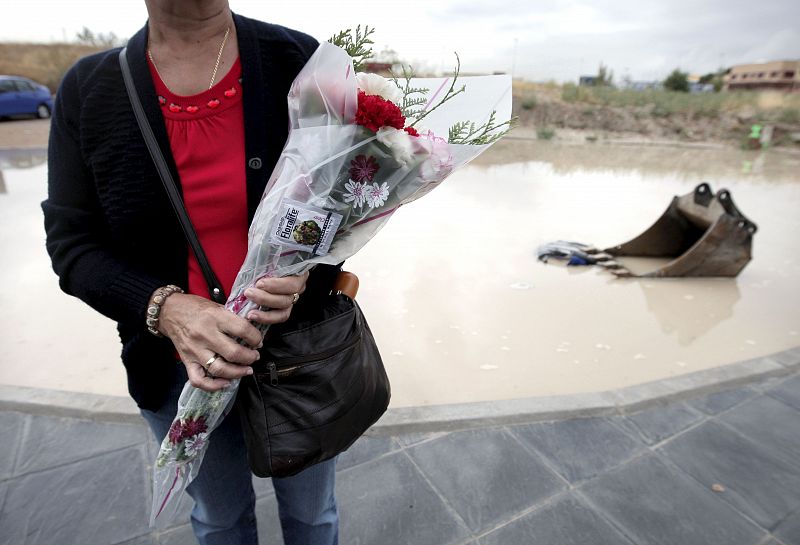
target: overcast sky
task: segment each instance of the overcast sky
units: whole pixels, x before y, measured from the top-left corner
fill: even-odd
[[[333,0],[324,1],[294,0],[279,2],[260,0],[230,0],[234,12],[302,30],[323,41],[338,29],[364,22],[376,27],[376,50],[389,46],[405,60],[436,70],[448,69],[453,63],[452,51],[458,51],[465,71],[504,71],[533,80],[575,81],[578,75],[595,73],[601,60],[613,70],[617,80],[626,75],[634,79],[661,79],[675,67],[700,74],[737,63],[800,58],[800,0],[475,0],[407,0],[400,2]],[[146,13],[143,0],[66,1],[24,0],[4,9],[0,40],[45,41],[72,39],[84,25],[96,32],[112,32],[127,38],[146,22]]]

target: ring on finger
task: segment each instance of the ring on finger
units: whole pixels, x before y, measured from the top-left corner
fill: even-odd
[[[291,305],[292,305],[296,304],[300,297],[300,294],[298,293],[294,293],[293,295],[292,293],[292,298]]]
[[[211,358],[208,359],[205,363],[200,365],[205,369],[206,372],[209,372],[210,366],[216,361],[219,356],[218,354],[214,354]]]

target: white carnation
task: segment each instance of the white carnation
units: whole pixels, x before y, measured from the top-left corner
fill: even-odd
[[[408,166],[412,164],[413,160],[413,144],[411,139],[416,137],[411,136],[403,130],[399,130],[392,127],[384,126],[379,129],[376,134],[378,142],[388,147],[394,159],[399,163]]]
[[[362,72],[356,75],[358,88],[368,95],[376,95],[394,103],[398,106],[402,104],[403,96],[402,92],[393,81],[376,74]]]

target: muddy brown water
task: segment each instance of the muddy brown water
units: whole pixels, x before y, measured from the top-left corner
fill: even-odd
[[[446,181],[440,189],[399,211],[376,238],[346,265],[361,277],[360,301],[381,348],[393,386],[393,406],[449,403],[600,391],[701,370],[800,345],[800,244],[800,157],[789,153],[637,146],[581,145],[506,140]],[[45,254],[40,202],[45,196],[46,170],[34,154],[14,157],[0,152],[0,247],[6,263],[1,269],[0,383],[125,396],[125,381],[114,324],[60,291]],[[537,262],[534,251],[539,244],[558,239],[576,240],[604,247],[628,240],[649,226],[664,211],[673,195],[688,192],[701,181],[730,189],[739,208],[760,227],[754,241],[754,258],[737,279],[618,279],[598,268],[575,268]],[[632,267],[647,269],[658,265],[650,260],[630,263]]]

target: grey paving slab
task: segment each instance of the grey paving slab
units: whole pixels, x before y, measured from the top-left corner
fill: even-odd
[[[521,517],[482,537],[479,541],[479,545],[590,545],[634,545],[629,540],[600,515],[571,493],[565,493],[549,503]]]
[[[0,412],[0,479],[8,478],[13,474],[15,461],[17,457],[18,448],[22,438],[25,420],[27,416],[21,413],[13,412]]]
[[[472,530],[477,532],[536,504],[566,488],[566,484],[549,469],[544,462],[530,453],[506,429],[495,429],[454,432],[440,438],[411,447],[406,451]]]
[[[644,443],[629,436],[605,418],[583,418],[547,423],[539,423],[508,428],[522,441],[547,459],[552,466],[563,476],[572,483],[593,477],[626,461],[646,449]]]
[[[800,412],[784,403],[766,395],[762,395],[750,400],[720,416],[719,420],[731,426],[741,433],[768,448],[780,453],[800,470]]]
[[[784,374],[768,377],[755,383],[751,385],[753,388],[762,392],[769,390],[796,376],[796,372],[795,374]]]
[[[760,380],[767,376],[790,373],[786,367],[768,357],[760,357],[742,361],[636,385],[616,389],[611,392],[616,399],[617,406],[626,406],[632,410],[649,406],[655,402],[664,402],[669,399],[678,399],[686,397],[688,393],[719,388],[723,384],[733,385],[750,383],[756,380]]]
[[[283,539],[278,512],[277,500],[274,495],[263,498],[256,501],[256,513],[258,529],[259,543],[263,545],[279,545],[283,543]]]
[[[338,456],[336,465],[338,471],[342,471],[358,465],[401,448],[399,444],[392,438],[387,436],[361,436],[349,449]]]
[[[770,356],[774,360],[787,367],[793,368],[794,367],[800,366],[800,346],[798,346]]]
[[[380,544],[403,545],[444,545],[464,542],[470,536],[469,532],[420,474],[403,451],[362,464],[357,471],[346,471],[337,477],[337,501],[341,514],[340,544],[345,545],[365,545]]]
[[[638,545],[756,545],[765,533],[692,479],[679,471],[669,467],[653,454],[647,454],[580,486],[579,490],[589,499],[590,504],[614,521],[615,525]]]
[[[748,387],[739,388],[712,393],[687,401],[688,405],[705,413],[711,415],[715,415],[731,408],[756,395],[756,391]]]
[[[5,500],[7,494],[8,484],[7,482],[0,482],[0,513],[2,513],[4,508]]]
[[[443,436],[446,432],[420,432],[416,433],[406,433],[394,436],[395,438],[402,447],[407,447]]]
[[[56,534],[62,544],[73,543],[83,545],[106,545],[134,538],[148,533],[146,506],[146,483],[142,480],[143,447],[122,450],[60,467],[14,478],[8,482],[8,492],[3,510],[0,514],[1,541],[15,545],[40,545],[47,542]]]
[[[660,442],[685,429],[704,418],[704,414],[681,402],[677,402],[664,405],[659,405],[621,417],[613,418],[613,421],[632,433],[637,433],[648,444],[652,445]]]
[[[800,545],[800,511],[798,511],[793,513],[780,522],[772,533],[787,545]]]
[[[746,514],[766,529],[771,529],[780,521],[800,507],[800,471],[764,447],[743,437],[717,422],[707,422],[665,444],[657,450],[708,489],[717,482],[726,488],[725,492],[715,493],[716,497]]]
[[[148,438],[146,442],[146,446],[147,458],[148,465],[152,466],[155,460],[157,459],[160,447],[160,443],[156,440],[149,428],[146,428],[146,434]]]
[[[765,393],[777,399],[798,410],[800,410],[800,375],[797,375],[782,382],[767,390]]]
[[[157,538],[152,534],[148,534],[134,539],[114,544],[115,545],[159,545]]]
[[[157,541],[158,545],[197,545],[197,541],[194,536],[192,528],[190,524],[185,524],[181,526],[161,533],[160,534]]]
[[[144,444],[147,438],[144,429],[141,425],[108,423],[72,418],[62,418],[32,415],[20,448],[18,461],[15,471],[17,475],[29,472],[53,467],[102,453],[120,449],[134,445]]]

